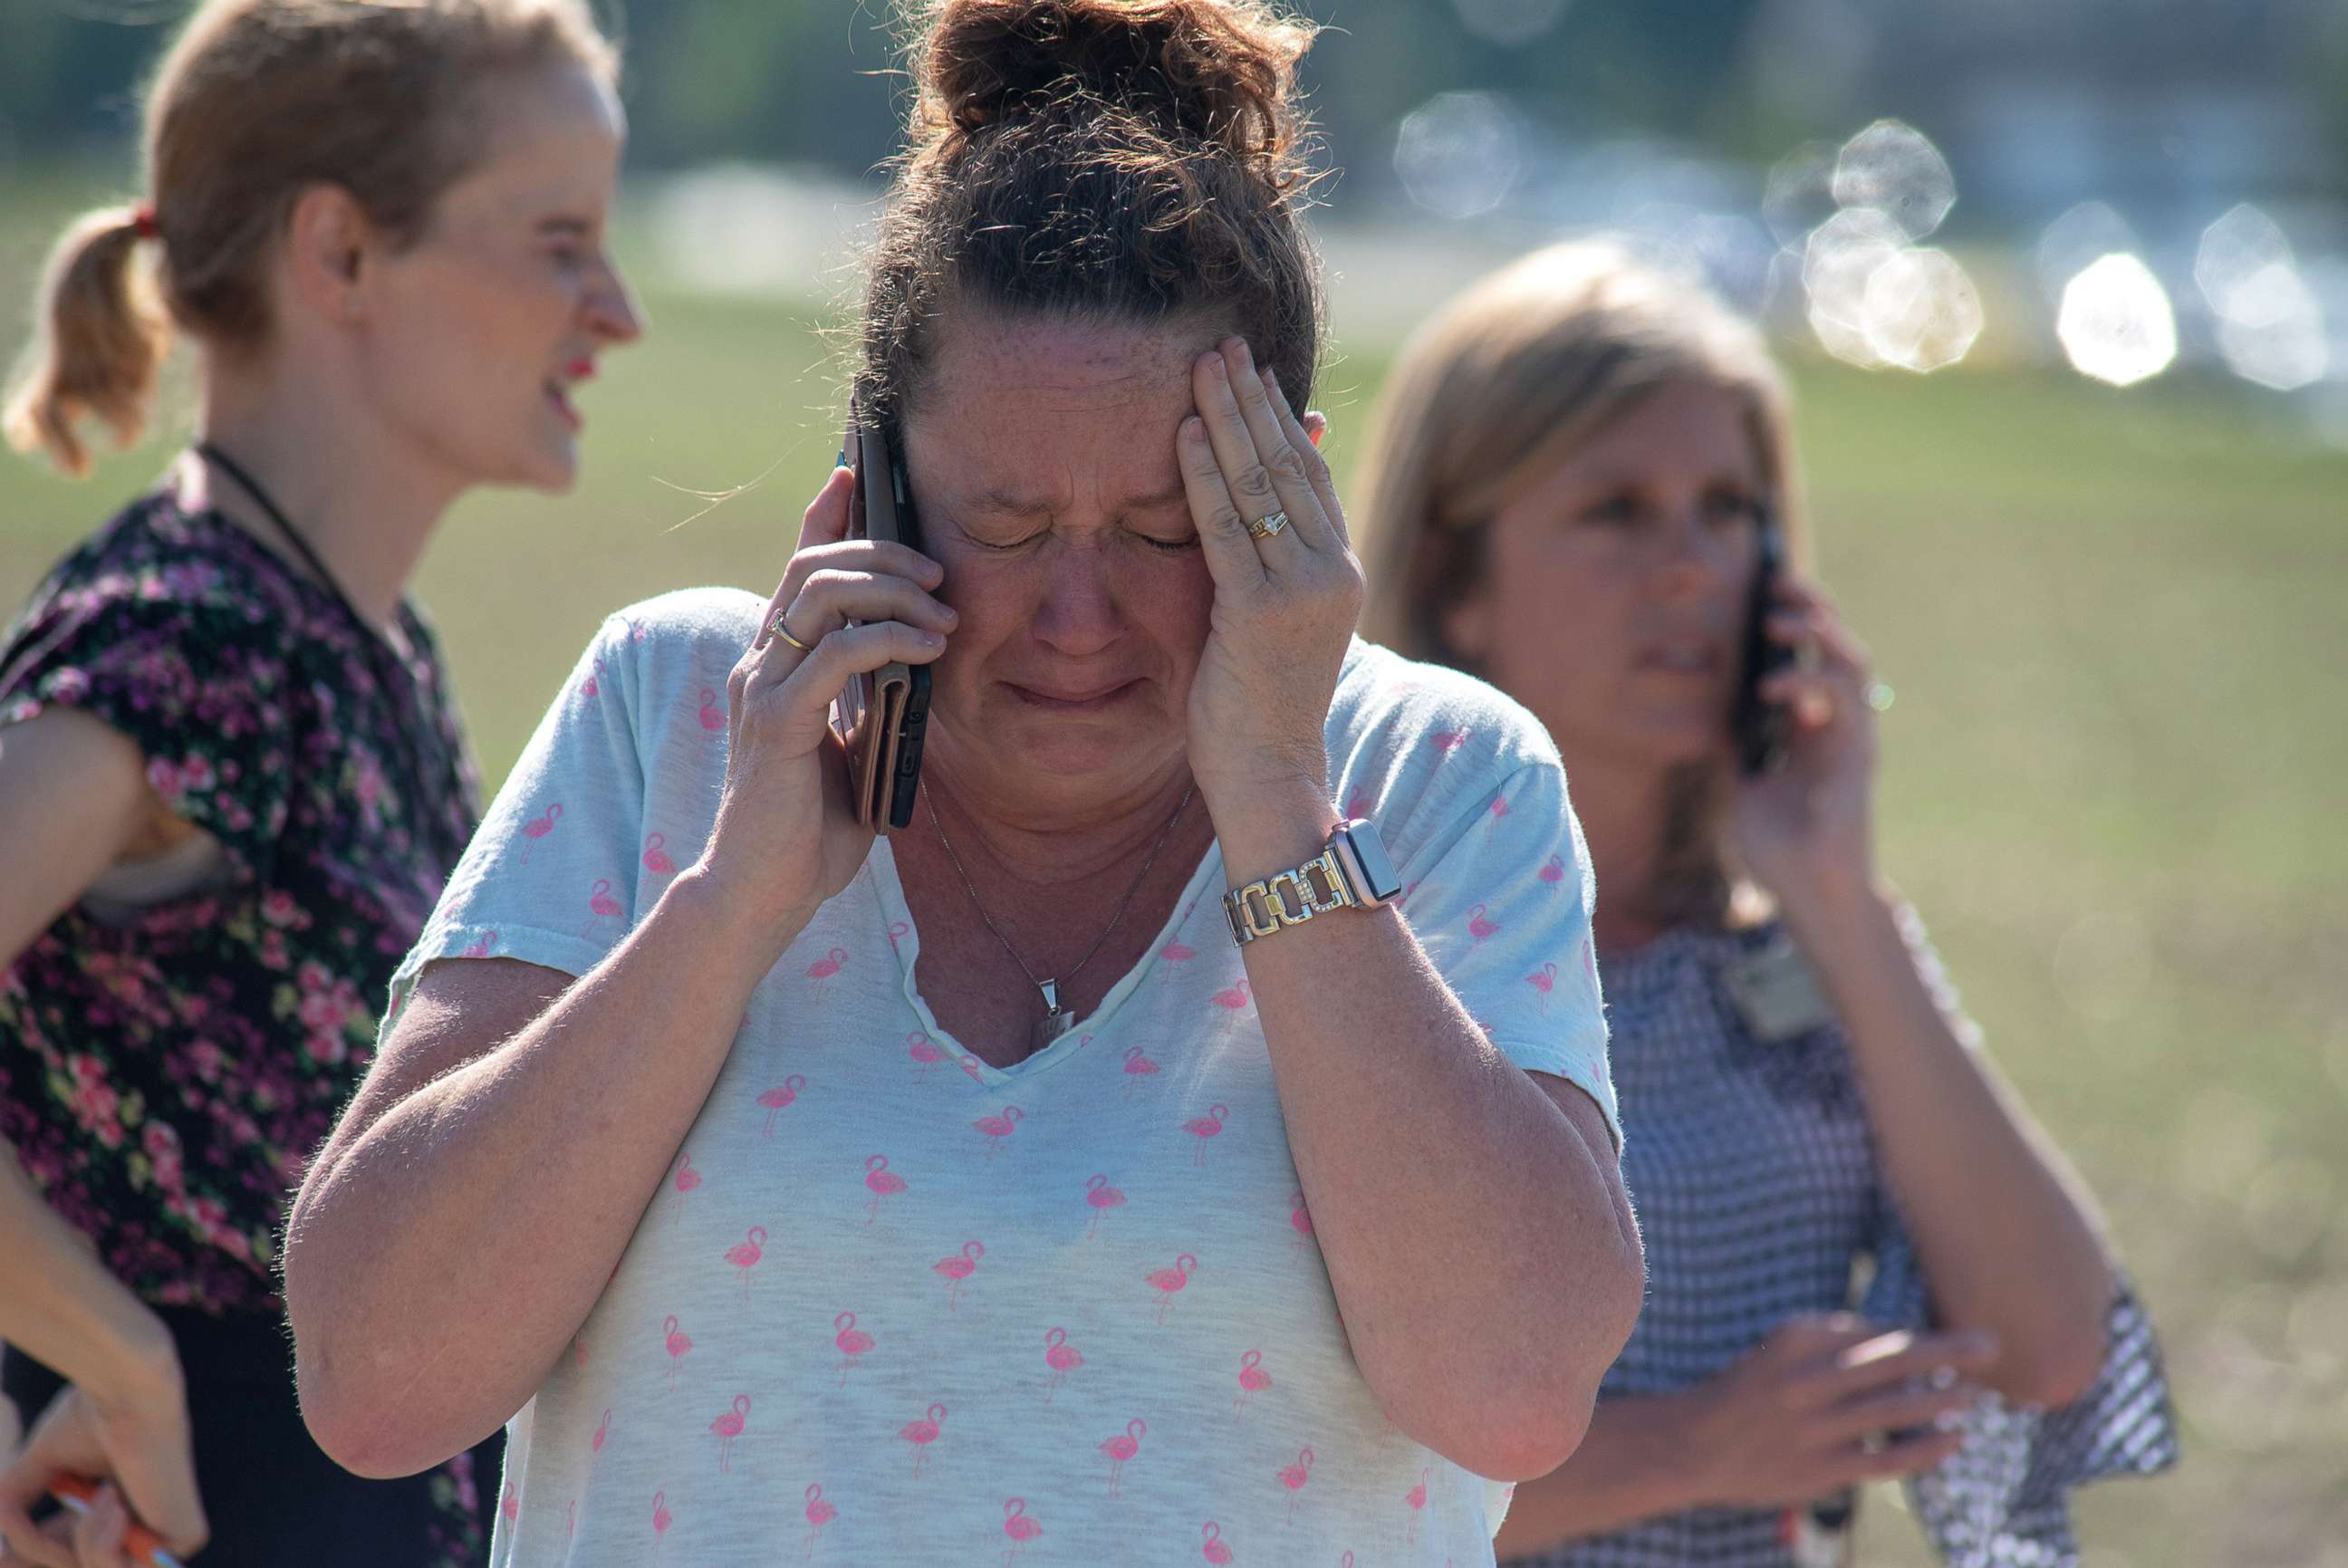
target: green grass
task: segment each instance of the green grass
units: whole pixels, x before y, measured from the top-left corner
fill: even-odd
[[[2187,378],[2119,394],[2059,374],[1868,376],[1804,362],[1796,367],[1811,509],[1824,574],[1899,696],[1883,727],[1882,859],[1923,911],[2003,1067],[2095,1185],[2163,1327],[2188,1429],[2188,1465],[2171,1479],[2102,1488],[2082,1506],[2091,1567],[2347,1563],[2348,1455],[2348,833],[2340,829],[2348,737],[2336,682],[2348,667],[2348,457],[2305,442],[2273,400]],[[589,393],[589,471],[573,497],[476,496],[449,520],[418,587],[441,624],[489,779],[501,778],[579,647],[609,608],[676,585],[719,582],[769,588],[834,448],[835,376],[810,319],[786,308],[674,298],[653,292],[654,333]],[[26,463],[0,464],[0,602],[16,603],[54,556],[152,476],[170,448],[160,436],[79,487],[55,482]],[[1332,401],[1332,455],[1344,471],[1383,366],[1384,346],[1351,345]],[[0,298],[24,299],[56,197],[0,214]],[[1911,1530],[1878,1507],[1867,1529],[1869,1562],[1921,1563]],[[692,494],[759,484],[708,511]]]

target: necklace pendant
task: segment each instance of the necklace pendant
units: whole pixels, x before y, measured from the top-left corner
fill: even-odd
[[[1047,1020],[1059,1018],[1062,1011],[1057,994],[1057,979],[1046,979],[1036,982],[1047,1007]]]

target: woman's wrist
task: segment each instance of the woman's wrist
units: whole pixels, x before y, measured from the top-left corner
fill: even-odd
[[[710,959],[715,976],[730,974],[743,976],[746,987],[755,985],[788,948],[814,916],[815,907],[798,907],[778,912],[762,910],[705,865],[694,865],[678,873],[646,919],[685,927],[691,934],[691,950]]]

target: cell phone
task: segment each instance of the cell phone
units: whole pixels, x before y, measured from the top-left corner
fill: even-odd
[[[831,723],[848,750],[852,799],[860,822],[883,835],[905,829],[911,823],[932,686],[930,668],[900,661],[852,676],[832,707]],[[918,520],[901,468],[884,432],[857,420],[848,428],[844,449],[856,477],[848,537],[897,542],[917,551],[922,548]]]
[[[134,1520],[126,1530],[122,1544],[124,1554],[132,1562],[151,1568],[184,1568],[182,1562],[164,1548],[160,1536]],[[77,1476],[57,1475],[51,1480],[47,1488],[50,1497],[73,1513],[87,1513],[95,1502],[100,1491],[97,1483]]]
[[[1776,765],[1784,749],[1787,718],[1784,705],[1763,700],[1759,689],[1764,680],[1793,661],[1793,648],[1767,635],[1767,620],[1775,603],[1775,591],[1783,565],[1785,547],[1783,531],[1772,504],[1763,500],[1756,509],[1758,554],[1747,601],[1739,683],[1731,716],[1732,733],[1741,772],[1748,776],[1761,774]]]

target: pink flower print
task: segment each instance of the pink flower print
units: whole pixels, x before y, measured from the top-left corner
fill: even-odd
[[[664,1330],[665,1350],[670,1358],[670,1387],[674,1392],[677,1372],[683,1358],[693,1347],[693,1342],[689,1336],[681,1331],[679,1318],[674,1315],[664,1318]]]
[[[552,831],[563,810],[561,803],[552,803],[540,816],[527,820],[521,826],[521,833],[532,842],[525,846],[520,864],[526,866],[536,841],[542,840]]]
[[[586,927],[582,929],[582,937],[592,934],[594,920],[619,916],[623,912],[623,904],[611,893],[612,884],[609,879],[597,878],[592,889],[588,903],[592,917]]]
[[[1368,792],[1361,785],[1356,785],[1348,793],[1344,809],[1345,816],[1349,820],[1369,818],[1373,813],[1374,802]]]
[[[1227,1106],[1218,1103],[1210,1107],[1205,1116],[1184,1122],[1184,1130],[1195,1138],[1193,1165],[1203,1166],[1208,1141],[1223,1133],[1225,1119],[1229,1114]]]
[[[1194,949],[1178,940],[1169,944],[1159,951],[1159,958],[1169,966],[1161,975],[1161,983],[1171,983],[1181,971],[1179,966],[1189,964],[1197,956]]]
[[[1004,1561],[1006,1566],[1014,1560],[1025,1544],[1042,1534],[1040,1522],[1025,1514],[1026,1503],[1023,1498],[1011,1498],[1003,1504],[1005,1516],[1003,1531],[1014,1544],[1006,1551]]]
[[[719,1470],[722,1474],[730,1471],[730,1455],[733,1442],[742,1433],[751,1405],[751,1397],[745,1393],[736,1395],[732,1400],[730,1408],[714,1419],[708,1429],[719,1438]]]
[[[1209,1521],[1202,1525],[1202,1545],[1201,1553],[1205,1561],[1218,1568],[1226,1568],[1235,1561],[1231,1549],[1220,1540],[1220,1528],[1219,1522]]]
[[[654,1501],[652,1522],[656,1538],[656,1550],[664,1543],[664,1535],[673,1522],[673,1513],[666,1506],[664,1490],[656,1491]]]
[[[840,972],[850,955],[845,949],[835,947],[829,950],[826,955],[809,965],[805,972],[813,991],[820,998],[828,994],[828,982]]]
[[[597,658],[593,660],[593,668],[579,688],[581,696],[592,699],[600,695],[600,677],[604,668],[603,660]]]
[[[892,952],[898,951],[901,940],[911,933],[910,924],[904,922],[893,922],[887,927],[886,935]]]
[[[959,1293],[963,1285],[976,1271],[985,1250],[982,1243],[973,1240],[965,1243],[958,1253],[932,1264],[932,1271],[948,1282],[950,1312],[957,1309]]]
[[[1287,1522],[1292,1524],[1296,1495],[1307,1482],[1314,1457],[1313,1449],[1307,1447],[1301,1449],[1295,1463],[1282,1468],[1278,1473],[1278,1480],[1290,1492]]]
[[[857,1363],[857,1358],[875,1348],[876,1340],[872,1336],[856,1327],[856,1315],[852,1312],[842,1312],[835,1317],[835,1346],[843,1354],[839,1387],[844,1387],[847,1374]]]
[[[676,1212],[680,1220],[686,1195],[700,1186],[703,1179],[700,1173],[693,1169],[691,1157],[688,1151],[681,1153],[679,1164],[672,1179],[672,1184],[676,1195]]]
[[[499,932],[493,929],[485,933],[461,951],[460,956],[469,959],[485,958],[490,955],[499,935]]]
[[[889,1171],[886,1155],[875,1154],[865,1162],[866,1175],[863,1182],[874,1196],[868,1213],[868,1228],[876,1222],[880,1204],[886,1198],[901,1193],[907,1190],[907,1184],[903,1178]]]
[[[1261,1367],[1262,1353],[1256,1349],[1251,1349],[1243,1354],[1237,1380],[1241,1392],[1233,1400],[1235,1408],[1244,1408],[1257,1393],[1269,1389],[1272,1385],[1272,1377]]]
[[[1215,993],[1211,998],[1215,1006],[1234,1013],[1243,1010],[1249,1004],[1251,999],[1249,981],[1241,978],[1232,987]]]
[[[513,1482],[510,1480],[505,1483],[499,1507],[500,1515],[510,1523],[518,1520],[519,1511],[519,1492]]]
[[[972,1127],[988,1139],[986,1159],[991,1161],[997,1149],[1012,1136],[1024,1114],[1017,1106],[1006,1106],[999,1114],[985,1116],[972,1121]]]
[[[1056,1327],[1046,1332],[1045,1340],[1045,1360],[1049,1373],[1046,1383],[1045,1403],[1049,1404],[1056,1388],[1066,1378],[1068,1373],[1082,1367],[1085,1359],[1078,1350],[1066,1343],[1067,1336],[1065,1328]]]
[[[1455,731],[1441,730],[1435,732],[1431,738],[1433,747],[1440,757],[1447,758],[1456,753],[1470,737],[1472,730],[1464,727]]]
[[[1173,1266],[1151,1271],[1145,1276],[1150,1286],[1159,1293],[1159,1307],[1158,1323],[1162,1326],[1166,1313],[1176,1295],[1185,1289],[1199,1263],[1192,1254],[1185,1253],[1178,1257]]]
[[[1427,1499],[1426,1483],[1431,1470],[1423,1469],[1417,1483],[1406,1493],[1406,1501],[1412,1513],[1406,1544],[1415,1544],[1416,1529],[1420,1513],[1426,1506]]]
[[[769,1138],[773,1136],[779,1111],[794,1103],[807,1084],[803,1075],[791,1074],[780,1085],[761,1091],[757,1098],[757,1103],[765,1108],[767,1112],[762,1130],[762,1137]]]
[[[1539,880],[1553,888],[1562,883],[1566,866],[1560,854],[1552,853],[1538,872]]]
[[[936,1064],[946,1059],[947,1053],[922,1032],[914,1031],[907,1036],[909,1056],[922,1067],[916,1079],[925,1079]]]
[[[678,867],[664,850],[665,835],[658,831],[649,834],[641,860],[644,867],[658,875],[667,876],[675,874]]]
[[[744,1299],[747,1304],[751,1270],[761,1261],[767,1233],[763,1227],[754,1226],[747,1233],[746,1240],[728,1248],[725,1254],[726,1261],[740,1272],[744,1288]]]
[[[726,707],[717,701],[718,695],[715,688],[704,688],[700,689],[698,714],[700,727],[706,733],[713,735],[723,733],[726,727],[727,715]]]
[[[1086,1241],[1091,1240],[1097,1233],[1102,1218],[1107,1211],[1126,1205],[1127,1197],[1124,1191],[1110,1185],[1107,1174],[1096,1174],[1086,1179],[1086,1202],[1093,1212],[1086,1233]]]
[[[928,1407],[923,1418],[910,1422],[900,1429],[899,1436],[914,1446],[914,1479],[919,1479],[928,1447],[939,1439],[942,1425],[949,1411],[943,1404],[932,1404]]]
[[[1544,963],[1540,969],[1526,976],[1526,981],[1539,993],[1544,1010],[1554,988],[1558,967],[1554,961]]]
[[[1292,1235],[1292,1245],[1311,1243],[1313,1236],[1313,1227],[1305,1200],[1300,1190],[1292,1192],[1290,1220]]]
[[[1486,916],[1487,904],[1479,903],[1472,907],[1469,913],[1468,933],[1475,941],[1481,942],[1497,933],[1498,926]]]
[[[823,1529],[839,1517],[837,1507],[823,1499],[823,1487],[819,1483],[809,1485],[805,1491],[804,1515],[810,1527],[808,1542],[808,1554],[810,1559]]]
[[[1138,1418],[1128,1423],[1125,1431],[1098,1444],[1099,1450],[1109,1460],[1108,1493],[1111,1497],[1120,1495],[1121,1472],[1124,1464],[1136,1457],[1141,1438],[1147,1433],[1146,1422]]]
[[[1145,1054],[1143,1046],[1136,1045],[1127,1048],[1123,1054],[1123,1071],[1126,1080],[1126,1098],[1129,1099],[1134,1089],[1160,1071],[1159,1065]]]
[[[983,1082],[982,1072],[983,1065],[974,1055],[963,1054],[958,1058],[957,1065],[973,1082]]]

